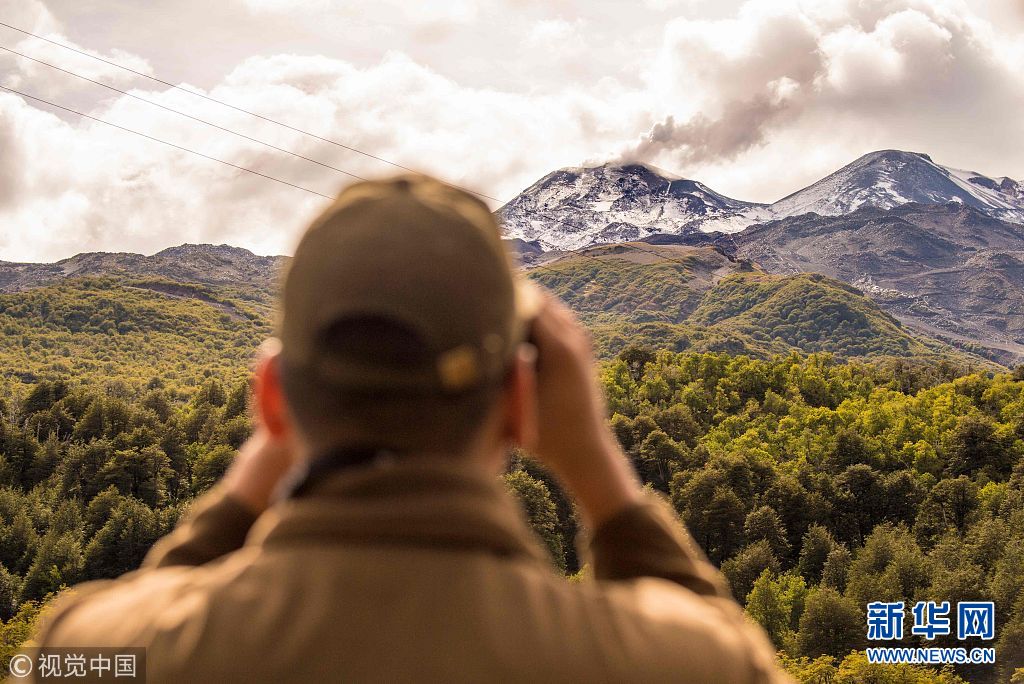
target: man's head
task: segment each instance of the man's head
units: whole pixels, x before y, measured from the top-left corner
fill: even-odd
[[[405,176],[385,181],[359,183],[349,187],[305,232],[285,276],[278,329],[280,351],[260,373],[258,398],[265,421],[297,435],[314,452],[338,446],[370,446],[410,452],[460,452],[489,427],[492,439],[521,440],[530,407],[528,368],[520,352],[535,299],[515,275],[497,225],[486,206],[468,194],[423,176]]]

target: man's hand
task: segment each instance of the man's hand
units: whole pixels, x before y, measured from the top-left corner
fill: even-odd
[[[572,493],[580,504],[587,523],[593,529],[640,499],[641,491],[639,481],[606,422],[606,405],[597,381],[591,343],[587,332],[568,308],[554,296],[547,294],[545,304],[534,324],[533,335],[538,351],[538,371],[539,431],[537,443],[532,450]]]
[[[281,480],[293,464],[292,454],[286,445],[272,437],[265,428],[257,427],[254,433],[241,448],[234,462],[224,475],[223,484],[229,493],[257,516],[269,506],[272,496]]]

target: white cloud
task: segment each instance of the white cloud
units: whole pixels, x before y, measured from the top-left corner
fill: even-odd
[[[252,12],[259,14],[265,13],[274,14],[298,11],[322,11],[328,9],[331,5],[331,0],[244,0],[244,5]]]
[[[753,0],[740,4],[655,0],[650,12],[672,13],[665,26],[644,24],[644,13],[596,2],[571,14],[566,3],[455,2],[444,6],[393,0],[362,10],[357,2],[326,2],[294,12],[294,0],[241,0],[251,5],[245,31],[300,25],[313,37],[318,24],[334,29],[356,19],[368,24],[391,13],[401,20],[372,34],[377,41],[392,36],[395,48],[350,57],[326,49],[266,50],[266,33],[252,33],[250,55],[217,74],[208,91],[212,96],[505,200],[552,169],[615,156],[641,158],[743,199],[771,201],[872,149],[895,147],[929,152],[938,161],[998,175],[1024,176],[1022,162],[1006,153],[1024,134],[1024,41],[1012,22],[1011,1],[827,0],[820,2]],[[230,242],[266,253],[288,251],[304,224],[325,200],[98,124],[52,113],[0,92],[0,259],[54,259],[90,249],[152,251],[183,242]],[[0,57],[4,84],[80,107],[97,116],[329,195],[335,193],[345,177],[35,65]],[[7,35],[28,53],[211,121],[363,176],[392,171],[379,162],[54,48]],[[69,30],[37,1],[0,0],[21,25],[67,43]],[[83,47],[147,73],[151,66],[144,56],[110,50],[73,33]],[[189,75],[187,46],[176,73]]]
[[[230,242],[265,252],[287,252],[304,223],[325,203],[319,198],[93,122],[66,121],[5,94],[0,100],[0,131],[8,135],[9,150],[0,161],[0,175],[13,178],[0,200],[0,252],[4,259],[51,259],[87,249],[152,251],[179,242]],[[574,163],[590,151],[589,135],[580,134],[579,112],[595,111],[601,102],[579,94],[534,97],[498,91],[464,87],[394,52],[379,64],[363,69],[325,57],[279,56],[248,59],[238,67],[209,95],[324,136],[487,193],[509,196],[531,180],[538,163],[548,168]],[[123,96],[102,103],[90,112],[93,116],[331,195],[347,180],[342,176]],[[379,162],[175,90],[134,91],[141,96],[365,177],[395,171]],[[556,149],[549,144],[552,127],[564,133]],[[537,151],[525,160],[523,149]]]
[[[967,4],[953,0],[924,3],[910,0],[864,3],[851,0],[811,3],[750,0],[731,18],[708,21],[679,18],[667,27],[659,60],[648,70],[647,82],[663,86],[646,131],[619,153],[624,157],[639,157],[693,176],[740,197],[770,202],[871,149],[889,147],[927,151],[940,161],[1001,174],[1021,175],[1020,159],[1006,157],[1006,142],[1024,137],[1024,78],[1020,37],[1005,34]]]
[[[66,45],[86,54],[79,54],[9,28],[0,28],[0,45],[37,60],[115,86],[122,86],[132,82],[135,76],[123,70],[86,55],[117,63],[141,73],[152,74],[152,70],[145,58],[117,49],[101,52],[77,44],[61,33],[59,24],[50,11],[39,0],[0,0],[0,15],[5,23],[18,27],[52,41]],[[29,83],[33,86],[33,93],[44,98],[61,94],[73,96],[91,87],[80,80],[40,63],[17,56],[8,50],[0,50],[0,84],[19,89]]]

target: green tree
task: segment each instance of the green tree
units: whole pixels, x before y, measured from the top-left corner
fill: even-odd
[[[85,413],[77,422],[74,428],[73,435],[76,440],[84,442],[103,437],[106,431],[103,402],[101,398],[93,399]]]
[[[77,538],[69,533],[47,533],[40,541],[34,558],[26,574],[19,599],[20,601],[37,600],[66,586],[70,586],[80,581],[83,577],[83,565],[81,547]]]
[[[199,494],[209,489],[221,478],[235,458],[235,451],[226,445],[215,446],[209,448],[194,444],[190,449],[191,453],[190,457],[192,478],[192,494]]]
[[[165,502],[167,495],[167,481],[169,476],[173,475],[168,458],[158,446],[149,446],[142,449],[117,450],[97,474],[98,484],[115,486],[122,494],[136,498],[151,506],[155,506]]]
[[[902,600],[909,601],[928,585],[932,572],[931,563],[906,527],[881,524],[874,530],[857,553],[849,569],[846,593],[860,605],[865,605],[870,601]]]
[[[822,568],[821,582],[822,586],[828,586],[840,592],[845,592],[851,560],[851,553],[844,547],[838,546],[830,551]]]
[[[777,649],[795,650],[795,636],[799,618],[803,611],[808,588],[802,578],[794,573],[786,573],[777,576],[769,570],[764,570],[755,582],[746,600],[746,612],[765,629]]]
[[[524,508],[530,525],[547,547],[555,566],[564,572],[566,568],[563,540],[558,532],[559,522],[555,505],[545,484],[520,469],[504,475],[504,481],[506,486],[520,502]]]
[[[766,540],[774,555],[778,558],[785,558],[789,552],[789,544],[786,538],[786,533],[781,520],[777,512],[769,506],[762,506],[749,513],[746,517],[744,525],[744,538],[748,544]]]
[[[820,525],[812,525],[803,537],[799,556],[798,567],[800,573],[810,584],[815,584],[821,581],[823,571],[830,554],[839,546],[826,528]]]
[[[965,680],[956,675],[949,666],[939,670],[924,666],[917,666],[906,664],[882,664],[870,663],[864,653],[858,652],[849,655],[841,661],[835,680],[835,684],[968,684]]]
[[[866,634],[865,619],[860,607],[854,600],[843,596],[831,587],[821,586],[809,591],[805,599],[804,610],[800,617],[796,643],[800,653],[812,657],[824,654],[840,657],[861,646]]]
[[[41,601],[27,601],[21,604],[16,614],[0,625],[0,664],[0,675],[10,674],[6,668],[12,656],[16,653],[35,631],[38,619],[44,608]]]
[[[919,539],[926,543],[931,543],[946,530],[954,530],[959,533],[965,532],[969,523],[973,521],[980,506],[979,491],[978,486],[964,475],[956,478],[940,480],[927,494],[919,510],[915,524],[915,531]]]
[[[734,596],[742,602],[752,590],[755,581],[766,570],[776,574],[780,571],[780,563],[773,553],[768,542],[763,540],[745,547],[733,557],[724,562],[721,567],[722,572],[728,580]]]
[[[141,502],[130,498],[123,498],[111,512],[108,519],[87,545],[84,552],[84,567],[89,579],[113,578],[138,567],[146,554],[158,537],[159,529],[156,516],[150,508]]]
[[[997,433],[997,427],[993,419],[979,413],[974,413],[958,418],[955,427],[946,440],[947,461],[946,468],[948,474],[954,477],[982,470],[991,478],[1007,474],[1012,464],[1011,452]]]
[[[682,467],[685,457],[685,451],[664,432],[659,429],[648,434],[639,447],[637,467],[645,482],[651,483],[656,489],[667,493],[669,489],[669,482],[673,474]]]
[[[6,621],[11,619],[16,614],[18,607],[18,600],[21,590],[21,579],[2,565],[0,565],[0,621]]]
[[[722,474],[713,470],[703,469],[687,478],[683,472],[674,476],[671,488],[673,504],[682,516],[691,533],[713,562],[720,563],[738,547],[745,515],[744,505],[738,495],[730,488]]]

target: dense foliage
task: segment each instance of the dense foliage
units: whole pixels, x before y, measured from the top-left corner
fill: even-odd
[[[1024,403],[1024,372],[998,374],[897,360],[881,364],[837,363],[828,355],[760,360],[723,354],[675,354],[632,347],[604,367],[603,379],[610,401],[612,427],[646,482],[669,498],[711,560],[721,567],[737,597],[771,636],[791,670],[804,681],[905,682],[1007,681],[1024,663]],[[962,667],[956,671],[870,665],[859,651],[867,646],[865,607],[869,601],[901,600],[995,600],[997,608],[997,667]],[[576,525],[571,508],[549,479],[562,532],[561,547],[569,549]],[[925,643],[914,638],[898,645],[963,645],[948,638]],[[522,466],[539,479],[546,476],[527,461]],[[578,568],[576,559],[567,555],[564,562],[571,572]]]
[[[752,617],[765,627],[791,671],[803,681],[842,682],[1009,681],[1024,661],[1024,372],[996,373],[925,345],[853,291],[823,278],[734,273],[704,292],[686,288],[702,264],[659,263],[628,276],[592,259],[534,273],[586,316],[606,356],[601,376],[609,398],[611,426],[646,482],[667,496]],[[50,594],[81,580],[116,576],[137,566],[150,545],[170,528],[193,499],[223,473],[250,429],[246,409],[246,366],[254,347],[270,330],[268,295],[151,280],[79,279],[0,298],[0,454],[0,646],[6,654],[23,641]],[[863,656],[866,601],[994,599],[997,609],[997,666],[948,670],[870,665]],[[557,566],[577,580],[587,577],[573,547],[578,525],[573,507],[547,472],[519,454],[504,482],[519,498]],[[799,356],[792,349],[837,353]]]
[[[230,463],[237,448],[249,433],[244,382],[227,391],[216,381],[209,381],[185,403],[161,387],[158,380],[133,392],[116,382],[98,390],[84,384],[73,388],[61,381],[10,387],[0,408],[0,618],[8,620],[28,602],[42,600],[57,589],[83,580],[117,576],[136,567],[153,542],[172,528],[188,500],[214,483]]]
[[[817,274],[772,275],[735,265],[720,267],[701,251],[652,264],[608,258],[567,258],[530,274],[572,306],[593,330],[598,352],[607,357],[637,343],[674,351],[704,352],[715,351],[764,357],[798,351],[806,353],[828,352],[844,358],[875,356],[953,358],[957,353],[937,343],[912,336],[900,323],[852,287]],[[723,267],[733,272],[720,278]]]
[[[97,380],[115,378],[130,385],[142,384],[155,377],[169,386],[193,389],[211,376],[230,383],[243,379],[255,347],[270,333],[271,296],[263,291],[213,287],[154,279],[79,278],[63,281],[58,284],[0,296],[0,376],[15,377],[28,383],[47,378],[67,378]]]
[[[834,363],[829,356],[787,357],[767,362],[718,354],[693,355],[655,354],[634,349],[606,368],[603,378],[611,401],[613,427],[647,481],[667,494],[709,557],[722,568],[734,592],[782,650],[794,658],[840,657],[865,645],[865,604],[878,600],[995,600],[999,627],[998,668],[961,668],[972,681],[987,681],[1001,673],[1003,681],[1024,664],[1024,460],[1024,375],[974,373],[939,383],[957,374],[951,366],[915,367],[899,361],[884,367]]]
[[[934,341],[916,337],[853,288],[820,275],[774,276],[730,263],[717,251],[701,249],[680,256],[640,263],[623,258],[569,258],[530,272],[531,276],[564,298],[592,328],[599,354],[609,359],[634,343],[674,351],[703,352],[715,351],[764,357],[792,352],[830,352],[841,358],[893,356],[953,360],[967,357]],[[130,275],[70,278],[51,284],[0,296],[0,375],[27,383],[56,378],[99,381],[114,378],[134,387],[156,377],[169,388],[190,393],[211,377],[230,384],[243,379],[254,348],[272,331],[273,291],[264,284],[248,286],[213,285]]]

